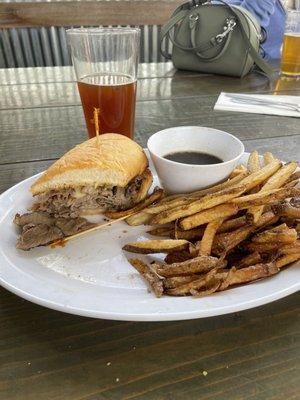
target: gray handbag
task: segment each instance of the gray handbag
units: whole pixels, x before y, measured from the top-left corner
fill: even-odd
[[[220,0],[217,4],[201,0],[195,1],[184,4],[176,9],[168,23],[162,27],[161,36],[161,51],[164,56],[172,59],[174,66],[178,69],[240,77],[244,76],[252,70],[255,65],[267,75],[272,75],[274,71],[263,59],[259,52],[262,39],[262,29],[255,17],[243,7],[229,5]],[[172,56],[162,49],[165,37],[169,37],[173,45]]]

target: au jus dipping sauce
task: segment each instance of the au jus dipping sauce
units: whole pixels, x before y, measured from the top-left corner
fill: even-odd
[[[224,161],[218,157],[211,154],[201,152],[189,151],[178,151],[180,152],[176,152],[170,153],[164,156],[165,159],[179,163],[195,165],[205,165],[222,163]]]

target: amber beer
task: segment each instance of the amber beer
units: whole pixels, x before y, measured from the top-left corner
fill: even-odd
[[[133,138],[134,128],[138,59],[140,48],[140,29],[129,27],[104,28],[73,28],[67,31],[68,42],[71,49],[71,53],[84,113],[89,137],[94,137],[98,133],[118,133]]]
[[[120,74],[94,74],[83,77],[78,83],[78,87],[88,130],[89,137],[96,136],[94,118],[94,109],[99,108],[99,127],[100,133],[107,133],[109,132],[123,134],[133,139],[135,111],[136,87],[136,82],[131,77]]]
[[[286,33],[284,37],[282,56],[281,69],[282,73],[286,75],[300,76],[300,33]]]

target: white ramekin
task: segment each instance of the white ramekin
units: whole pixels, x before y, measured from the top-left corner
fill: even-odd
[[[207,127],[191,126],[181,126],[162,130],[152,135],[149,139],[147,145],[153,162],[162,185],[168,193],[185,193],[193,191],[213,185],[226,179],[237,165],[244,152],[244,145],[238,138],[226,132]],[[196,151],[208,153],[216,156],[225,161],[221,163],[206,165],[192,165],[174,162],[164,158],[165,155],[180,151]]]

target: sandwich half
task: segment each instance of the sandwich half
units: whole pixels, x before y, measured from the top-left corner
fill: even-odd
[[[148,160],[142,148],[132,140],[121,135],[109,133],[88,140],[76,146],[57,161],[34,182],[30,190],[36,200],[30,210],[32,212],[22,215],[16,214],[14,222],[22,228],[22,232],[16,247],[27,250],[33,247],[47,244],[53,241],[89,228],[91,224],[83,216],[95,214],[100,214],[105,211],[129,209],[145,198],[152,183],[152,175],[148,167]]]
[[[69,217],[75,217],[88,214],[97,214],[109,210],[124,210],[130,208],[145,198],[152,183],[152,175],[148,167],[148,160],[142,148],[132,140],[124,136],[116,134],[105,134],[85,141],[71,150],[55,163],[31,186],[30,191],[37,200],[32,210],[45,211],[56,216]]]

